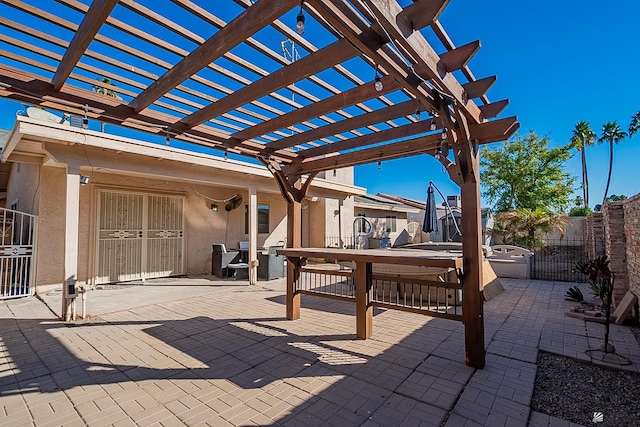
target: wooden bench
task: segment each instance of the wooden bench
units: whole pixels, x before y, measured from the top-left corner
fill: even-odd
[[[489,262],[494,271],[498,277],[529,279],[531,278],[533,252],[523,248],[511,245],[496,245],[491,247],[493,253],[486,258]]]

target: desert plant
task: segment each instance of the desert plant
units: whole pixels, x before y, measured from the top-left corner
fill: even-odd
[[[571,301],[579,302],[581,303],[585,301],[584,296],[580,289],[576,286],[573,286],[568,289],[565,296],[565,299]]]
[[[604,255],[595,259],[576,264],[575,270],[580,272],[586,275],[591,286],[591,293],[596,296],[602,299],[605,309],[605,332],[604,343],[601,348],[604,353],[615,353],[615,347],[609,344],[609,338],[612,300],[615,276],[609,268],[610,260]]]

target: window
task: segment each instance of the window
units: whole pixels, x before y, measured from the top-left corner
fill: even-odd
[[[270,232],[269,223],[269,205],[257,205],[257,232],[260,234],[267,234]],[[249,209],[248,205],[245,205],[245,222],[244,226],[245,230],[245,234],[249,234]]]
[[[397,226],[396,221],[397,217],[394,215],[390,216],[385,216],[386,222],[386,232],[388,233],[397,231]]]

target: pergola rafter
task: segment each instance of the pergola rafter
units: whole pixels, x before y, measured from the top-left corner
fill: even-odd
[[[450,0],[303,0],[302,5],[308,30],[303,36],[295,33],[295,19],[301,0],[222,0],[215,2],[183,0],[109,0],[40,2],[36,0],[0,0],[0,96],[162,136],[255,158],[273,173],[288,203],[289,233],[299,231],[300,203],[312,178],[323,171],[427,153],[436,157],[462,189],[464,215],[471,220],[464,235],[478,230],[478,146],[507,139],[519,128],[516,117],[496,119],[508,104],[507,99],[491,103],[486,94],[496,81],[495,75],[476,80],[469,65],[480,48],[479,40],[455,45],[439,20]],[[472,292],[482,270],[465,265],[465,292]],[[278,53],[284,41],[299,49],[299,58]],[[464,250],[465,259],[479,259],[476,241]],[[432,31],[444,48],[432,46],[423,31]],[[485,358],[473,353],[469,363],[481,367]],[[443,134],[452,151],[441,152]],[[288,240],[294,245],[301,240],[294,234]],[[373,84],[379,74],[382,88]],[[466,345],[479,346],[478,338]],[[471,310],[480,310],[475,299]],[[286,310],[295,317],[295,306]]]

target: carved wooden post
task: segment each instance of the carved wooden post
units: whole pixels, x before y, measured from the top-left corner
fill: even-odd
[[[482,265],[483,260],[481,234],[480,192],[479,180],[469,171],[464,171],[461,189],[462,219],[463,249],[463,298],[462,305],[465,330],[465,342],[466,364],[475,368],[483,368],[485,364],[484,325],[482,286],[483,282]],[[475,164],[471,170],[478,171],[478,157],[472,153],[472,160]],[[471,150],[477,150],[476,144]]]
[[[277,182],[283,197],[287,203],[287,247],[297,248],[301,246],[301,230],[302,208],[301,203],[307,193],[310,184],[315,177],[317,173],[310,173],[303,185],[300,174],[289,174],[284,173],[279,163],[272,158],[266,158],[258,156],[257,158],[263,163],[272,174]],[[303,263],[295,263],[290,260],[287,263],[287,284],[286,307],[286,315],[288,320],[297,320],[300,316],[300,294],[296,293],[295,283],[299,276],[299,269]]]
[[[483,260],[482,243],[482,233],[480,203],[480,178],[478,142],[470,137],[467,121],[458,109],[454,107],[455,124],[447,107],[441,109],[441,116],[448,129],[448,138],[452,142],[457,163],[447,168],[452,180],[460,185],[461,189],[463,265],[463,274],[462,278],[463,292],[462,308],[465,331],[465,361],[468,366],[481,369],[485,364],[484,325],[483,306],[483,281],[482,264]]]

